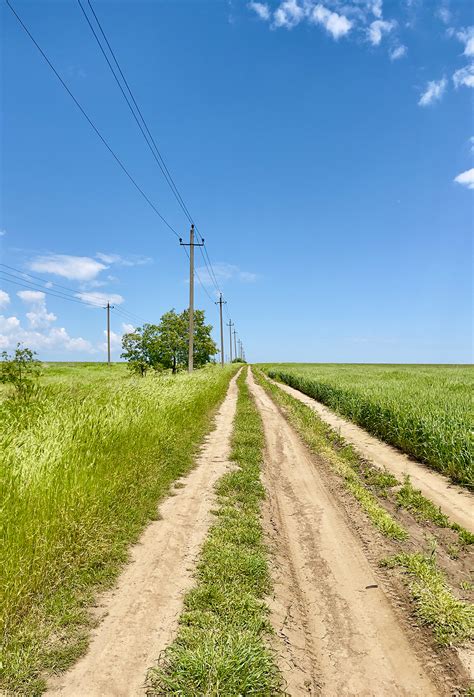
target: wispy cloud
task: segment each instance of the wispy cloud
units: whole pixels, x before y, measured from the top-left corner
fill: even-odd
[[[345,16],[329,10],[321,4],[317,4],[313,9],[309,17],[310,22],[322,25],[331,36],[336,40],[343,36],[347,35],[354,24]]]
[[[381,43],[383,36],[393,31],[397,25],[397,22],[394,20],[389,21],[378,19],[371,23],[367,31],[369,41],[372,45],[377,46]]]
[[[3,308],[7,306],[10,302],[10,298],[9,294],[5,291],[0,289],[0,308]]]
[[[153,259],[150,257],[142,255],[132,255],[125,257],[115,253],[106,253],[98,252],[96,256],[99,260],[109,265],[113,264],[118,266],[127,267],[144,265],[152,263]]]
[[[405,56],[407,52],[407,47],[404,45],[400,45],[395,47],[389,51],[389,56],[392,61],[398,60],[399,59]]]
[[[106,265],[90,257],[66,255],[60,254],[51,254],[36,257],[28,265],[28,269],[42,273],[47,273],[63,277],[69,280],[85,281],[89,281],[95,278],[103,270],[107,268]]]
[[[460,29],[460,30],[452,32],[460,42],[464,44],[464,48],[463,55],[470,57],[474,57],[474,26],[468,26],[470,27]]]
[[[26,314],[30,327],[34,329],[40,329],[46,327],[57,319],[55,314],[47,311],[46,304],[46,294],[40,291],[27,290],[23,290],[16,293],[18,297],[31,308]]]
[[[258,2],[249,2],[248,7],[252,10],[263,20],[268,21],[271,16],[271,12],[269,7],[266,3]]]
[[[258,275],[254,273],[246,271],[242,271],[238,266],[222,262],[213,263],[213,270],[217,280],[220,283],[232,280],[239,281],[245,283],[251,283],[257,281]],[[206,266],[196,268],[196,270],[202,283],[207,286],[213,285],[213,280]]]
[[[421,106],[428,106],[438,101],[440,101],[446,89],[447,83],[446,77],[440,80],[436,81],[429,81],[426,87],[419,100],[418,104]]]
[[[461,173],[454,178],[454,181],[470,189],[474,189],[474,168],[473,168]]]
[[[290,29],[296,26],[304,19],[306,12],[304,8],[295,0],[284,0],[275,11],[273,17],[273,22],[275,27],[282,27]]]
[[[447,25],[451,22],[452,18],[452,14],[449,8],[445,3],[438,8],[437,9],[435,13],[438,18],[445,24]]]
[[[91,292],[83,291],[75,294],[77,298],[81,299],[81,300],[90,304],[95,305],[99,307],[103,307],[109,303],[113,305],[119,305],[124,302],[124,298],[119,294],[114,293],[98,292]]]
[[[456,88],[463,86],[474,88],[474,63],[469,65],[456,71],[453,75],[453,82]]]

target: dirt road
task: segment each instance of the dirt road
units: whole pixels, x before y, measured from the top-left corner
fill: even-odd
[[[183,481],[184,487],[177,490],[159,506],[160,519],[150,524],[131,553],[131,563],[126,567],[115,588],[101,599],[101,608],[104,618],[93,635],[88,652],[72,669],[52,682],[47,694],[71,697],[132,697],[145,694],[144,683],[147,669],[151,667],[160,653],[174,638],[185,592],[192,586],[192,571],[211,521],[210,511],[214,502],[213,485],[227,470],[233,420],[236,406],[237,390],[234,377],[231,381],[227,395],[217,415],[215,428],[206,439],[195,468]]]
[[[278,570],[274,575],[277,633],[285,638],[281,666],[292,697],[301,695],[394,697],[398,696],[425,697],[441,694],[423,667],[423,659],[418,656],[363,551],[360,540],[352,531],[339,506],[318,471],[313,458],[263,389],[249,377],[249,383],[263,417],[267,444],[265,473],[268,501],[267,517],[274,532]]]
[[[461,525],[470,531],[474,533],[474,497],[469,491],[450,482],[447,478],[410,458],[394,448],[372,436],[363,429],[337,415],[322,404],[290,386],[277,382],[276,384],[286,392],[308,406],[316,412],[320,418],[341,434],[346,441],[352,444],[359,453],[378,467],[385,468],[402,481],[405,474],[409,474],[413,486],[419,490],[455,522]]]

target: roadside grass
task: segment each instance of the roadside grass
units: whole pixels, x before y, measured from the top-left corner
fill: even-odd
[[[451,521],[448,516],[441,511],[441,509],[423,495],[420,490],[414,488],[410,481],[410,477],[407,475],[402,486],[398,491],[395,498],[397,505],[410,511],[419,520],[429,521],[442,528],[449,528],[458,532],[459,542],[463,546],[474,544],[474,534],[473,534],[458,524]]]
[[[97,591],[111,585],[127,558],[127,550],[149,520],[157,518],[157,503],[169,490],[171,483],[191,469],[198,445],[209,428],[214,410],[224,397],[230,378],[237,368],[207,368],[188,375],[149,377],[144,379],[126,378],[121,369],[108,371],[106,367],[92,380],[80,383],[80,369],[75,369],[73,378],[42,385],[36,398],[27,405],[7,398],[0,403],[0,448],[2,455],[0,482],[4,496],[1,521],[4,536],[0,562],[0,616],[2,649],[0,692],[28,695],[40,694],[45,686],[44,675],[62,671],[84,652],[92,619],[88,611]]]
[[[403,553],[381,561],[379,565],[390,568],[402,567],[411,579],[409,583],[410,591],[416,606],[416,614],[420,621],[431,628],[439,644],[444,646],[451,645],[459,645],[474,638],[474,606],[455,597],[449,588],[441,571],[437,568],[434,553],[428,556],[422,553]]]
[[[150,669],[148,676],[148,695],[179,695],[183,697],[233,695],[283,695],[280,676],[268,640],[272,632],[268,617],[269,611],[265,603],[265,595],[270,591],[270,579],[261,523],[261,503],[265,493],[260,480],[260,471],[263,460],[264,437],[261,419],[247,388],[244,370],[238,379],[239,393],[233,434],[231,459],[238,468],[224,475],[216,485],[219,506],[215,513],[216,519],[204,544],[196,571],[197,585],[186,595],[177,638],[162,654],[156,667]]]
[[[335,473],[342,477],[348,490],[351,492],[376,528],[386,537],[396,540],[404,540],[408,538],[408,533],[378,502],[373,493],[365,487],[361,478],[360,471],[367,472],[368,468],[362,464],[353,448],[345,443],[343,439],[320,419],[310,408],[282,390],[276,385],[268,381],[260,371],[254,370],[256,380],[285,411],[290,421],[313,452],[323,456]],[[371,484],[384,491],[398,481],[386,472],[378,473],[370,472]]]
[[[474,488],[474,441],[472,429],[473,410],[471,396],[474,383],[474,371],[471,366],[310,364],[263,364],[259,367],[270,376],[291,386],[326,405],[337,413],[348,418],[379,438],[397,447],[448,476],[454,481],[468,487]]]

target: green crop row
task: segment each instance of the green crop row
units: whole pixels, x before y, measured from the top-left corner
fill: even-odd
[[[109,585],[126,559],[128,545],[136,539],[146,523],[157,516],[157,501],[167,493],[171,482],[191,469],[197,447],[210,426],[213,411],[224,397],[233,368],[209,368],[192,374],[135,379],[104,369],[103,378],[83,383],[69,379],[42,385],[37,397],[28,403],[7,399],[0,403],[1,490],[4,494],[1,522],[4,538],[0,562],[0,590],[2,653],[1,664],[3,689],[18,694],[39,694],[43,688],[42,673],[61,670],[85,649],[89,617],[86,609],[98,587]]]
[[[293,387],[326,405],[336,412],[350,419],[371,433],[448,476],[454,481],[469,487],[474,487],[474,453],[472,395],[474,372],[470,366],[430,366],[295,364],[267,364],[260,366],[268,375]]]

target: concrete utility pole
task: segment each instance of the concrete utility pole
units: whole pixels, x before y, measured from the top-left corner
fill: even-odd
[[[236,341],[236,337],[237,331],[236,333],[235,327],[233,331],[234,339],[234,354],[235,358],[238,358],[237,352]]]
[[[107,312],[107,358],[108,366],[112,365],[111,364],[111,357],[110,334],[110,309],[113,309],[114,305],[112,307],[108,301],[107,304],[105,308]]]
[[[221,348],[221,364],[223,368],[225,359],[224,354],[224,347],[223,324],[222,306],[227,302],[223,300],[222,293],[220,293],[220,298],[215,304],[219,305],[220,317],[220,326]]]
[[[228,321],[227,326],[229,326],[229,336],[230,354],[230,363],[232,363],[232,326],[234,326],[234,324],[230,319],[229,322]]]
[[[194,325],[194,246],[204,246],[204,237],[201,243],[194,243],[194,224],[192,224],[190,230],[190,239],[189,244],[183,243],[182,238],[178,238],[181,246],[190,246],[190,252],[189,256],[190,264],[190,277],[189,284],[190,282],[189,299],[189,337],[188,360],[188,372],[193,373]]]

